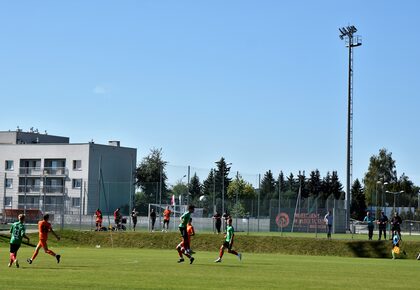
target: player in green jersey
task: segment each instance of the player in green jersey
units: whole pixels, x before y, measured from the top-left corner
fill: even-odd
[[[193,213],[195,208],[193,204],[188,206],[188,211],[183,214],[180,218],[181,222],[179,225],[179,229],[181,234],[182,240],[182,244],[184,245],[182,253],[183,254],[190,259],[190,264],[192,264],[194,260],[194,259],[191,255],[191,254],[188,235],[187,228],[188,222],[189,222],[191,218],[191,214]],[[177,263],[181,263],[185,261],[184,260],[181,256]],[[178,246],[177,249],[178,251]]]
[[[25,237],[29,243],[29,237],[26,236],[26,229],[24,223],[25,219],[25,215],[21,214],[18,217],[18,221],[12,224],[10,231],[11,236],[10,241],[10,260],[8,265],[10,268],[14,262],[17,268],[19,268],[19,264],[17,258],[17,253],[21,245],[23,237],[24,239]]]
[[[227,221],[227,226],[226,231],[225,240],[223,244],[220,248],[219,254],[219,258],[214,261],[217,263],[221,263],[224,252],[224,249],[227,248],[229,253],[236,255],[240,261],[242,258],[242,254],[237,252],[234,250],[232,250],[233,243],[234,239],[234,229],[232,225],[232,220],[230,217]]]

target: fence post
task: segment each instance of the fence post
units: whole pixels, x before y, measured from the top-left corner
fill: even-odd
[[[80,192],[79,207],[79,229],[81,232],[82,222],[82,203],[83,187],[83,179],[82,178],[80,184],[81,184],[80,188]]]
[[[259,179],[258,183],[259,182],[258,186],[257,207],[257,232],[259,232],[259,228],[260,222],[259,224],[260,212],[260,193],[261,187],[260,189],[261,185],[261,174],[259,174]]]

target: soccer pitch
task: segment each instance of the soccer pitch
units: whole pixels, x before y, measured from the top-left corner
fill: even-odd
[[[196,259],[191,266],[187,260],[182,264],[177,264],[178,257],[175,250],[157,250],[110,248],[56,248],[52,249],[63,256],[61,263],[57,264],[54,258],[42,252],[38,256],[32,265],[27,264],[26,258],[30,256],[33,249],[25,246],[17,253],[21,268],[8,268],[8,247],[2,243],[0,250],[2,254],[0,261],[0,284],[2,289],[302,289],[368,289],[376,286],[382,289],[418,289],[418,274],[420,262],[416,260],[404,260],[303,256],[272,254],[251,254],[243,253],[243,260],[239,261],[235,256],[225,253],[222,263],[217,264],[212,261],[218,256],[217,247],[215,252],[199,252],[194,255]]]

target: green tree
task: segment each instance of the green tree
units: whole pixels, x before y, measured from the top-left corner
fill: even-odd
[[[328,171],[326,175],[323,179],[322,181],[322,185],[321,196],[324,201],[328,199],[328,198],[332,193],[332,180],[330,172]]]
[[[365,197],[362,186],[359,180],[357,178],[353,183],[351,190],[351,197],[352,195],[350,210],[351,214],[351,218],[355,219],[356,220],[362,220],[366,214],[366,206]]]
[[[315,171],[311,171],[310,176],[307,183],[307,188],[310,196],[317,197],[321,192],[322,188],[322,184],[319,170],[317,168]]]
[[[260,195],[261,200],[266,200],[271,199],[274,195],[276,189],[275,182],[273,175],[270,169],[264,175],[263,180],[262,178],[260,191],[261,197]]]
[[[305,175],[305,171],[301,172],[299,170],[298,178],[298,182],[301,192],[301,196],[302,198],[306,198],[309,197],[309,192],[307,186],[307,180]]]
[[[208,197],[212,197],[215,185],[215,179],[214,170],[212,169],[209,173],[207,178],[204,180],[202,190],[203,194]]]
[[[191,202],[195,204],[197,203],[202,191],[202,186],[200,182],[199,178],[195,172],[194,174],[190,181],[189,186],[189,192],[191,200]]]
[[[163,204],[169,202],[167,195],[167,187],[166,182],[167,178],[166,174],[165,169],[167,162],[163,160],[163,156],[162,149],[152,148],[148,156],[144,157],[142,161],[136,170],[136,183],[140,188],[143,193],[143,202],[148,203],[159,203],[161,200]]]
[[[364,189],[366,200],[368,205],[376,205],[377,195],[377,182],[381,180],[381,181],[391,183],[397,183],[397,176],[395,162],[392,157],[392,153],[390,152],[388,153],[386,149],[380,149],[378,155],[374,155],[370,157],[370,161],[368,169],[363,180],[364,185]]]
[[[218,193],[220,198],[222,198],[222,185],[224,188],[224,193],[226,193],[229,185],[232,179],[228,177],[230,170],[230,165],[228,165],[223,157],[218,161],[216,163],[216,168],[214,173],[215,175],[215,187],[216,193]]]
[[[286,189],[286,181],[284,175],[282,171],[280,171],[280,173],[278,177],[278,179],[276,183],[276,187],[277,197],[281,196],[281,192],[285,191]]]
[[[344,199],[344,196],[343,187],[338,177],[337,171],[333,171],[332,173],[331,180],[331,191],[333,195],[336,200],[340,199]]]
[[[251,199],[256,197],[256,192],[252,185],[243,179],[241,175],[237,175],[237,177],[232,181],[231,181],[227,190],[227,194],[229,198],[233,200],[237,198],[238,196],[238,199]]]

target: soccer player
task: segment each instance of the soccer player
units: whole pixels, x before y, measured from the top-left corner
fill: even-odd
[[[61,256],[48,249],[47,242],[49,232],[51,232],[59,242],[60,238],[53,230],[51,224],[47,221],[49,221],[49,214],[45,214],[42,220],[38,222],[39,237],[39,241],[31,258],[28,258],[27,261],[30,265],[31,264],[38,254],[41,247],[44,249],[45,253],[55,257],[57,261],[58,264],[60,261]]]
[[[182,242],[180,242],[184,245],[182,253],[190,259],[190,264],[192,264],[194,260],[194,259],[189,252],[190,252],[190,249],[188,236],[187,229],[187,225],[191,218],[191,213],[193,213],[195,208],[193,204],[188,206],[188,211],[183,214],[180,218],[181,222],[179,226],[180,234],[181,232]],[[178,263],[184,262],[184,260],[181,253]],[[177,249],[178,251],[178,246]]]
[[[219,254],[219,258],[214,261],[217,263],[221,263],[224,252],[224,249],[227,248],[229,253],[236,255],[240,261],[242,258],[242,254],[237,252],[234,250],[232,250],[233,243],[234,239],[234,229],[232,225],[232,218],[227,219],[227,226],[226,231],[225,240],[223,244],[220,248]]]
[[[96,221],[96,230],[99,231],[102,229],[102,224],[103,218],[101,210],[98,208],[95,213]]]
[[[180,244],[179,243],[176,249],[177,249],[178,253],[180,258],[179,263],[184,261],[183,257],[183,253],[189,254],[190,256],[194,253],[191,249],[191,236],[193,236],[195,235],[195,231],[193,226],[192,225],[192,217],[188,223],[187,228],[188,239],[188,243],[190,247],[187,251],[182,240]]]
[[[170,216],[172,212],[171,211],[169,208],[169,207],[168,205],[163,213],[164,219],[163,223],[163,227],[162,231],[163,231],[167,232],[169,229]],[[166,224],[166,229],[165,227]]]
[[[134,207],[131,213],[131,216],[133,224],[133,230],[134,232],[136,227],[138,214],[135,208]]]
[[[10,231],[11,236],[10,241],[10,260],[8,266],[9,267],[11,267],[14,262],[17,268],[19,268],[19,264],[17,258],[17,253],[21,245],[22,241],[23,238],[28,239],[27,240],[29,244],[29,237],[25,234],[26,229],[24,224],[25,220],[25,215],[21,214],[18,217],[18,221],[12,224]]]

